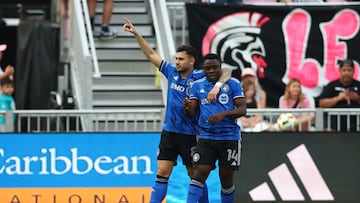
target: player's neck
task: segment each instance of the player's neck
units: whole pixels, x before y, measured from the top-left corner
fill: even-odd
[[[183,78],[187,78],[189,74],[194,70],[192,69],[188,69],[185,71],[180,72],[181,77]]]

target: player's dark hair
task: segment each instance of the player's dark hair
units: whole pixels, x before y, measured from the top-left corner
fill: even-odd
[[[184,52],[188,55],[194,57],[196,60],[197,52],[196,54],[196,50],[193,46],[189,45],[181,45],[177,48],[176,52]]]
[[[214,59],[218,60],[221,65],[221,60],[219,56],[218,55],[213,53],[208,53],[210,54],[205,55],[203,61],[207,60],[208,59]]]
[[[343,59],[345,60],[341,60],[339,63],[339,67],[341,68],[345,66],[346,65],[348,65],[354,69],[354,64],[353,60],[349,59]]]

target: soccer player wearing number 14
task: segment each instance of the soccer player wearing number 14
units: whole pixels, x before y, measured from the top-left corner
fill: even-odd
[[[240,128],[237,124],[237,118],[246,115],[246,102],[241,84],[237,79],[232,78],[222,86],[215,102],[209,102],[206,97],[208,93],[213,87],[220,76],[221,65],[220,58],[215,54],[209,54],[204,57],[203,71],[204,69],[206,77],[193,83],[190,92],[190,98],[183,101],[183,107],[188,116],[193,116],[199,109],[200,115],[199,121],[200,131],[200,137],[196,146],[196,150],[193,154],[194,174],[190,184],[188,192],[187,203],[197,203],[203,192],[204,184],[211,170],[214,169],[216,161],[218,160],[220,181],[222,186],[221,193],[221,198],[223,203],[232,203],[235,198],[235,187],[233,183],[234,172],[239,169],[240,162],[241,142]]]

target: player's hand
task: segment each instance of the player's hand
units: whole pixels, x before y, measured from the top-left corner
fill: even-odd
[[[186,97],[183,101],[183,106],[184,110],[188,111],[189,109],[190,111],[191,105],[191,100],[187,98]]]
[[[213,125],[221,121],[225,118],[225,115],[221,112],[222,113],[218,113],[213,115],[209,117],[208,122]]]
[[[217,97],[218,92],[219,94],[220,88],[221,87],[215,86],[214,86],[212,90],[208,93],[207,100],[210,102],[215,102]]]
[[[126,31],[133,33],[136,33],[137,32],[134,26],[130,20],[126,17],[124,18],[125,22],[123,26],[123,30]]]

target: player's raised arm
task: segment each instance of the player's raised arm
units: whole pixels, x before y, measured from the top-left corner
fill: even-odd
[[[162,60],[162,59],[152,48],[149,44],[136,29],[135,27],[129,19],[125,17],[125,22],[123,26],[123,30],[131,33],[134,35],[141,49],[145,55],[150,61],[152,63],[157,67],[159,68],[161,64]]]

